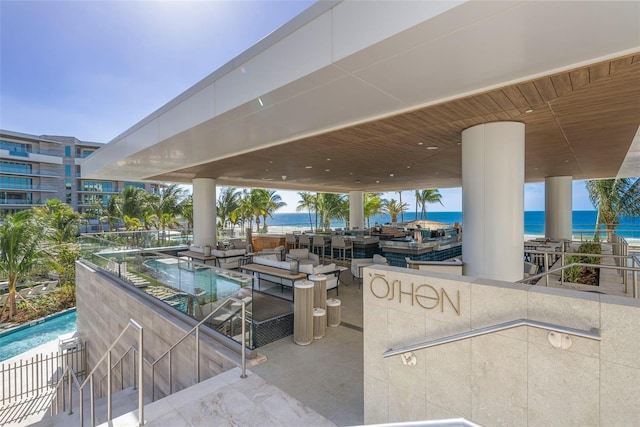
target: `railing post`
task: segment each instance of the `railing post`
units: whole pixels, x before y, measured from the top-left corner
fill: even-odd
[[[241,357],[242,363],[242,373],[241,378],[247,378],[246,371],[246,303],[243,299],[242,304],[242,324],[241,331],[242,335],[241,348],[242,353]]]
[[[196,328],[195,340],[196,339],[195,345],[196,349],[195,354],[196,352],[196,383],[200,383],[200,336],[199,331],[200,333],[200,328],[198,325]]]
[[[83,427],[84,423],[84,416],[83,397],[84,393],[83,392],[83,388],[79,389],[79,410],[80,422],[80,426]]]
[[[143,372],[143,330],[141,326],[139,330],[139,335],[138,368],[138,389],[139,421],[139,426],[142,426],[144,423],[144,395]]]
[[[169,390],[169,394],[172,394],[172,350],[169,350],[168,357],[168,361],[169,367],[168,372]]]
[[[112,398],[111,394],[112,392],[111,363],[111,350],[109,350],[107,354],[107,421],[112,421]]]
[[[548,262],[548,258],[547,253],[544,253],[544,258],[543,263],[546,275],[545,277],[546,287],[550,286],[549,285],[549,277],[548,270],[549,272]]]
[[[95,427],[95,403],[94,390],[94,386],[93,375],[91,375],[89,379],[90,383],[90,409],[91,427]]]
[[[71,415],[73,414],[72,392],[72,376],[71,369],[72,368],[67,365],[68,374],[67,375],[68,386],[69,404],[69,410],[68,414]]]

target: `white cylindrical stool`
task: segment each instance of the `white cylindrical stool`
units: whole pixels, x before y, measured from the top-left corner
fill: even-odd
[[[326,310],[319,308],[314,308],[313,313],[313,339],[319,339],[323,338],[325,334],[326,324]]]
[[[314,297],[313,306],[319,308],[326,309],[327,292],[326,285],[327,276],[323,274],[309,275],[308,279],[314,283]]]
[[[331,298],[326,301],[327,311],[327,326],[334,327],[338,326],[341,322],[341,301],[335,298]]]
[[[297,281],[294,285],[294,342],[299,345],[309,345],[313,340],[314,333],[313,300],[313,292],[314,284],[310,281]]]

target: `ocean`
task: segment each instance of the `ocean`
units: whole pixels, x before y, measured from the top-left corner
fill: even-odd
[[[301,212],[299,213],[275,213],[272,218],[267,218],[267,224],[271,232],[285,231],[294,227],[298,229],[305,229],[315,228],[315,218],[311,214],[311,221],[308,213]],[[579,238],[581,233],[586,237],[592,237],[595,227],[597,211],[573,211],[573,235]],[[544,235],[545,211],[524,211],[524,235],[534,237]],[[628,240],[640,243],[640,217],[626,217],[621,219],[617,232]],[[461,212],[428,212],[428,219],[452,224],[459,221],[465,227]],[[383,224],[390,222],[390,218],[387,214],[370,218],[370,226],[374,226],[376,222]],[[331,228],[345,228],[345,221],[331,221]],[[415,212],[404,212],[404,221],[410,221],[415,219]]]

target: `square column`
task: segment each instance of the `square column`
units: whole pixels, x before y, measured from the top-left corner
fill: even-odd
[[[462,251],[464,264],[463,271],[464,275],[511,281],[523,279],[524,209],[524,155],[525,127],[523,123],[515,122],[495,122],[478,125],[462,131],[462,150],[463,236]]]

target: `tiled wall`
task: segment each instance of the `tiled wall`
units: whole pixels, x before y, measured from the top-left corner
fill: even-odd
[[[637,300],[576,291],[521,285],[389,267],[364,269],[364,362],[365,424],[464,417],[485,426],[634,426],[640,419],[640,304]],[[525,318],[584,330],[601,329],[602,341],[572,336],[572,346],[565,350],[551,346],[547,331],[527,326],[416,351],[416,366],[404,365],[400,356],[382,358],[384,351],[514,320]],[[428,295],[428,299],[416,299],[415,294]],[[418,289],[423,283],[432,286]],[[444,291],[450,300],[442,297]]]

